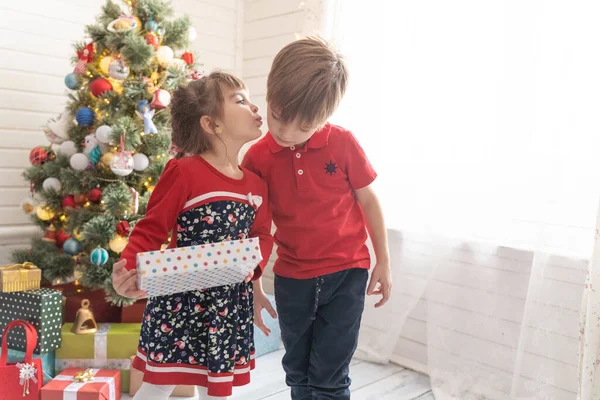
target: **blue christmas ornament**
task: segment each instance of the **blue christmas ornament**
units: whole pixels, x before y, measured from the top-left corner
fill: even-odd
[[[82,250],[83,246],[82,243],[75,239],[71,238],[68,238],[63,245],[63,248],[64,252],[68,254],[73,256],[79,254]]]
[[[107,251],[101,247],[97,247],[97,248],[93,250],[90,256],[90,259],[92,263],[98,266],[100,266],[106,264],[109,256]]]
[[[69,89],[74,90],[78,89],[80,85],[80,81],[79,80],[78,75],[77,75],[73,73],[70,73],[66,75],[65,80],[65,84]]]
[[[147,32],[155,32],[158,28],[158,23],[153,19],[151,19],[147,21],[145,25],[145,28]]]
[[[82,107],[77,110],[75,117],[79,125],[84,126],[92,126],[95,120],[95,114],[94,112],[91,108],[87,107]]]

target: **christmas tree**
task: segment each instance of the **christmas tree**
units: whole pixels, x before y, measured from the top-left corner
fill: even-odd
[[[194,68],[193,54],[185,50],[196,34],[187,17],[171,20],[172,8],[166,0],[131,0],[121,4],[108,0],[94,24],[85,27],[88,40],[74,45],[74,70],[65,76],[65,85],[70,89],[68,104],[64,112],[48,123],[44,131],[51,145],[34,148],[30,154],[31,166],[23,174],[31,186],[31,196],[23,200],[22,207],[43,230],[43,238],[33,238],[31,248],[13,252],[14,262],[32,262],[42,269],[44,281],[67,280],[75,276],[83,286],[90,288],[104,288],[110,301],[118,305],[130,304],[132,300],[121,297],[114,292],[111,279],[112,267],[127,243],[127,238],[137,221],[144,216],[147,201],[169,157],[170,117],[167,109],[174,88],[200,76]]]

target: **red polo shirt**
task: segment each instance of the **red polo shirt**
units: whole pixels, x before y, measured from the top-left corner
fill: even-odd
[[[243,165],[263,178],[268,183],[270,203],[276,228],[275,238],[278,248],[274,271],[279,276],[298,279],[307,279],[356,267],[368,269],[370,265],[370,258],[366,243],[367,236],[366,225],[362,210],[355,197],[354,190],[368,186],[376,178],[376,174],[359,143],[349,131],[328,123],[324,128],[316,132],[302,148],[279,146],[269,133],[248,150]]]

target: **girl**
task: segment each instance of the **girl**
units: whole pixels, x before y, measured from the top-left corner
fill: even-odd
[[[253,287],[250,280],[259,278],[272,250],[271,223],[266,184],[255,174],[238,166],[238,154],[244,144],[260,137],[262,120],[255,105],[250,103],[246,86],[240,79],[224,72],[213,73],[176,90],[173,96],[171,108],[173,144],[179,151],[175,159],[169,161],[151,196],[145,218],[137,223],[119,262],[113,267],[113,280],[116,291],[123,296],[141,298],[146,296],[136,284],[136,253],[160,249],[172,230],[171,247],[183,247],[249,237],[259,237],[263,261],[243,283],[150,298],[145,311],[137,354],[132,367],[144,372],[144,382],[134,399],[167,399],[176,385],[195,385],[203,387],[209,397],[224,398],[232,394],[232,387],[250,383],[249,371],[254,368],[253,319]]]

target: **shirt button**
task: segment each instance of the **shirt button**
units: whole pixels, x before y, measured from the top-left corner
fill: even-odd
[[[293,146],[290,146],[290,150],[293,150],[291,151],[295,150],[295,146],[291,145]]]
[[[298,169],[298,174],[301,175],[303,175],[304,172],[301,168],[299,171]]]
[[[296,153],[296,158],[301,158],[301,154],[300,153]]]

